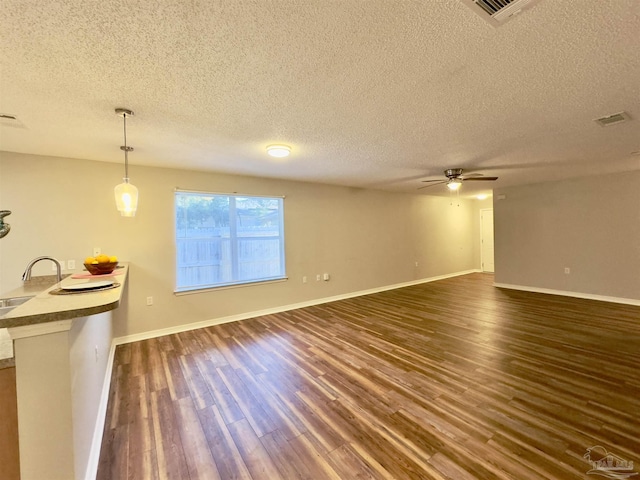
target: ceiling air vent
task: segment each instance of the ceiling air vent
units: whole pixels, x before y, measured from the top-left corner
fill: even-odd
[[[6,126],[13,127],[24,128],[24,126],[21,122],[15,115],[3,113],[0,113],[0,126]]]
[[[594,120],[600,125],[604,127],[609,126],[627,121],[631,117],[625,112],[620,112],[618,113],[599,118]]]
[[[538,3],[541,0],[461,0],[466,4],[471,7],[474,11],[493,26],[498,26],[513,18],[516,15]]]

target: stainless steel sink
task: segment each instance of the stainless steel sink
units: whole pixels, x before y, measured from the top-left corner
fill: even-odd
[[[23,296],[19,297],[12,297],[8,298],[0,299],[0,308],[5,307],[14,307],[20,305],[34,297],[32,296]]]
[[[20,297],[12,297],[8,298],[0,299],[0,318],[1,318],[14,308],[30,300],[34,296],[22,296]]]

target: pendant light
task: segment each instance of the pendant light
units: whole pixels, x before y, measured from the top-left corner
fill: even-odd
[[[127,116],[133,116],[134,112],[130,110],[118,107],[115,111],[116,114],[123,117],[124,127],[124,145],[119,148],[124,151],[125,157],[125,176],[122,183],[118,185],[114,188],[115,197],[117,208],[121,215],[127,217],[132,217],[136,214],[138,199],[138,189],[129,182],[128,167],[128,152],[133,151],[133,147],[127,146],[126,131],[126,122]]]

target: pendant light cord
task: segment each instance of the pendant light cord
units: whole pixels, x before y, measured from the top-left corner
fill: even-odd
[[[125,177],[128,181],[129,177],[128,172],[128,149],[127,145],[126,128],[126,122],[127,114],[123,112],[124,126],[124,141],[125,163]]]

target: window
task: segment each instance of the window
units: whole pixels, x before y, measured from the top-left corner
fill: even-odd
[[[285,279],[283,198],[176,191],[175,195],[176,221],[176,269],[177,273],[176,292],[280,279]]]

